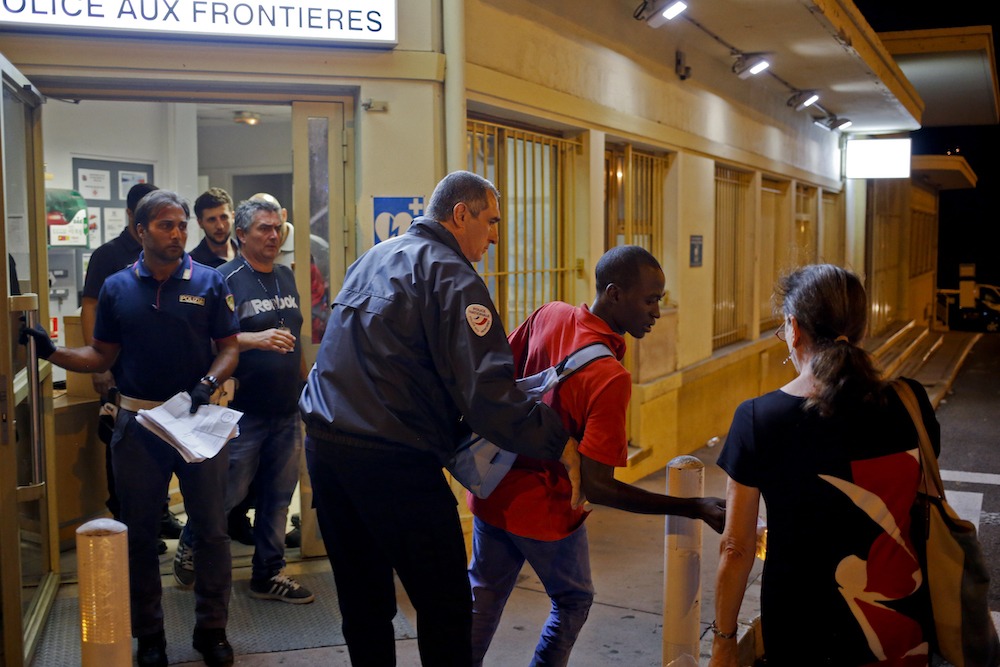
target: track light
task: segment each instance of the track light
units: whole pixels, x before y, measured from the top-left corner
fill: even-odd
[[[819,95],[814,91],[806,90],[795,93],[788,101],[788,106],[794,107],[796,111],[800,111],[814,104],[819,100]]]
[[[666,0],[665,2],[661,2],[659,6],[655,9],[647,20],[647,24],[652,28],[659,28],[667,22],[675,18],[687,9],[688,5],[682,0]]]
[[[741,79],[746,79],[762,72],[770,66],[770,62],[766,59],[765,54],[740,54],[733,66],[733,71]]]
[[[845,130],[853,124],[852,121],[845,118],[839,118],[835,115],[829,115],[831,116],[814,118],[814,124],[828,131]]]
[[[255,125],[259,123],[261,118],[260,114],[254,112],[244,111],[236,111],[234,114],[234,122],[238,123],[242,123],[250,125]]]

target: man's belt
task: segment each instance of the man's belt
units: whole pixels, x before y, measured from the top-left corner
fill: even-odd
[[[118,406],[123,409],[137,413],[140,409],[151,410],[161,405],[166,401],[159,401],[147,400],[129,397],[118,393]]]

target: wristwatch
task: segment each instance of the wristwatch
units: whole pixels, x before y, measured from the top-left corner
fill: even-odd
[[[201,378],[200,382],[207,382],[212,393],[214,393],[218,388],[219,384],[217,378],[209,375]]]

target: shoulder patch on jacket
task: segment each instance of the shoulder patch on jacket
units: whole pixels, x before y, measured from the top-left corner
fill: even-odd
[[[485,335],[490,331],[493,321],[493,317],[491,312],[487,307],[477,304],[471,304],[466,309],[466,317],[469,324],[475,334],[481,337]]]

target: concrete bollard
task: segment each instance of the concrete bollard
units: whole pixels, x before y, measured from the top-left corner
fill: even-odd
[[[96,519],[81,526],[76,532],[78,568],[82,667],[132,667],[127,527],[114,519]]]
[[[665,523],[663,647],[663,665],[684,664],[681,658],[688,655],[697,665],[700,656],[699,639],[701,608],[701,574],[702,526],[699,520],[667,515]],[[686,455],[674,458],[668,465],[667,494],[676,497],[703,497],[704,465],[698,458]]]

